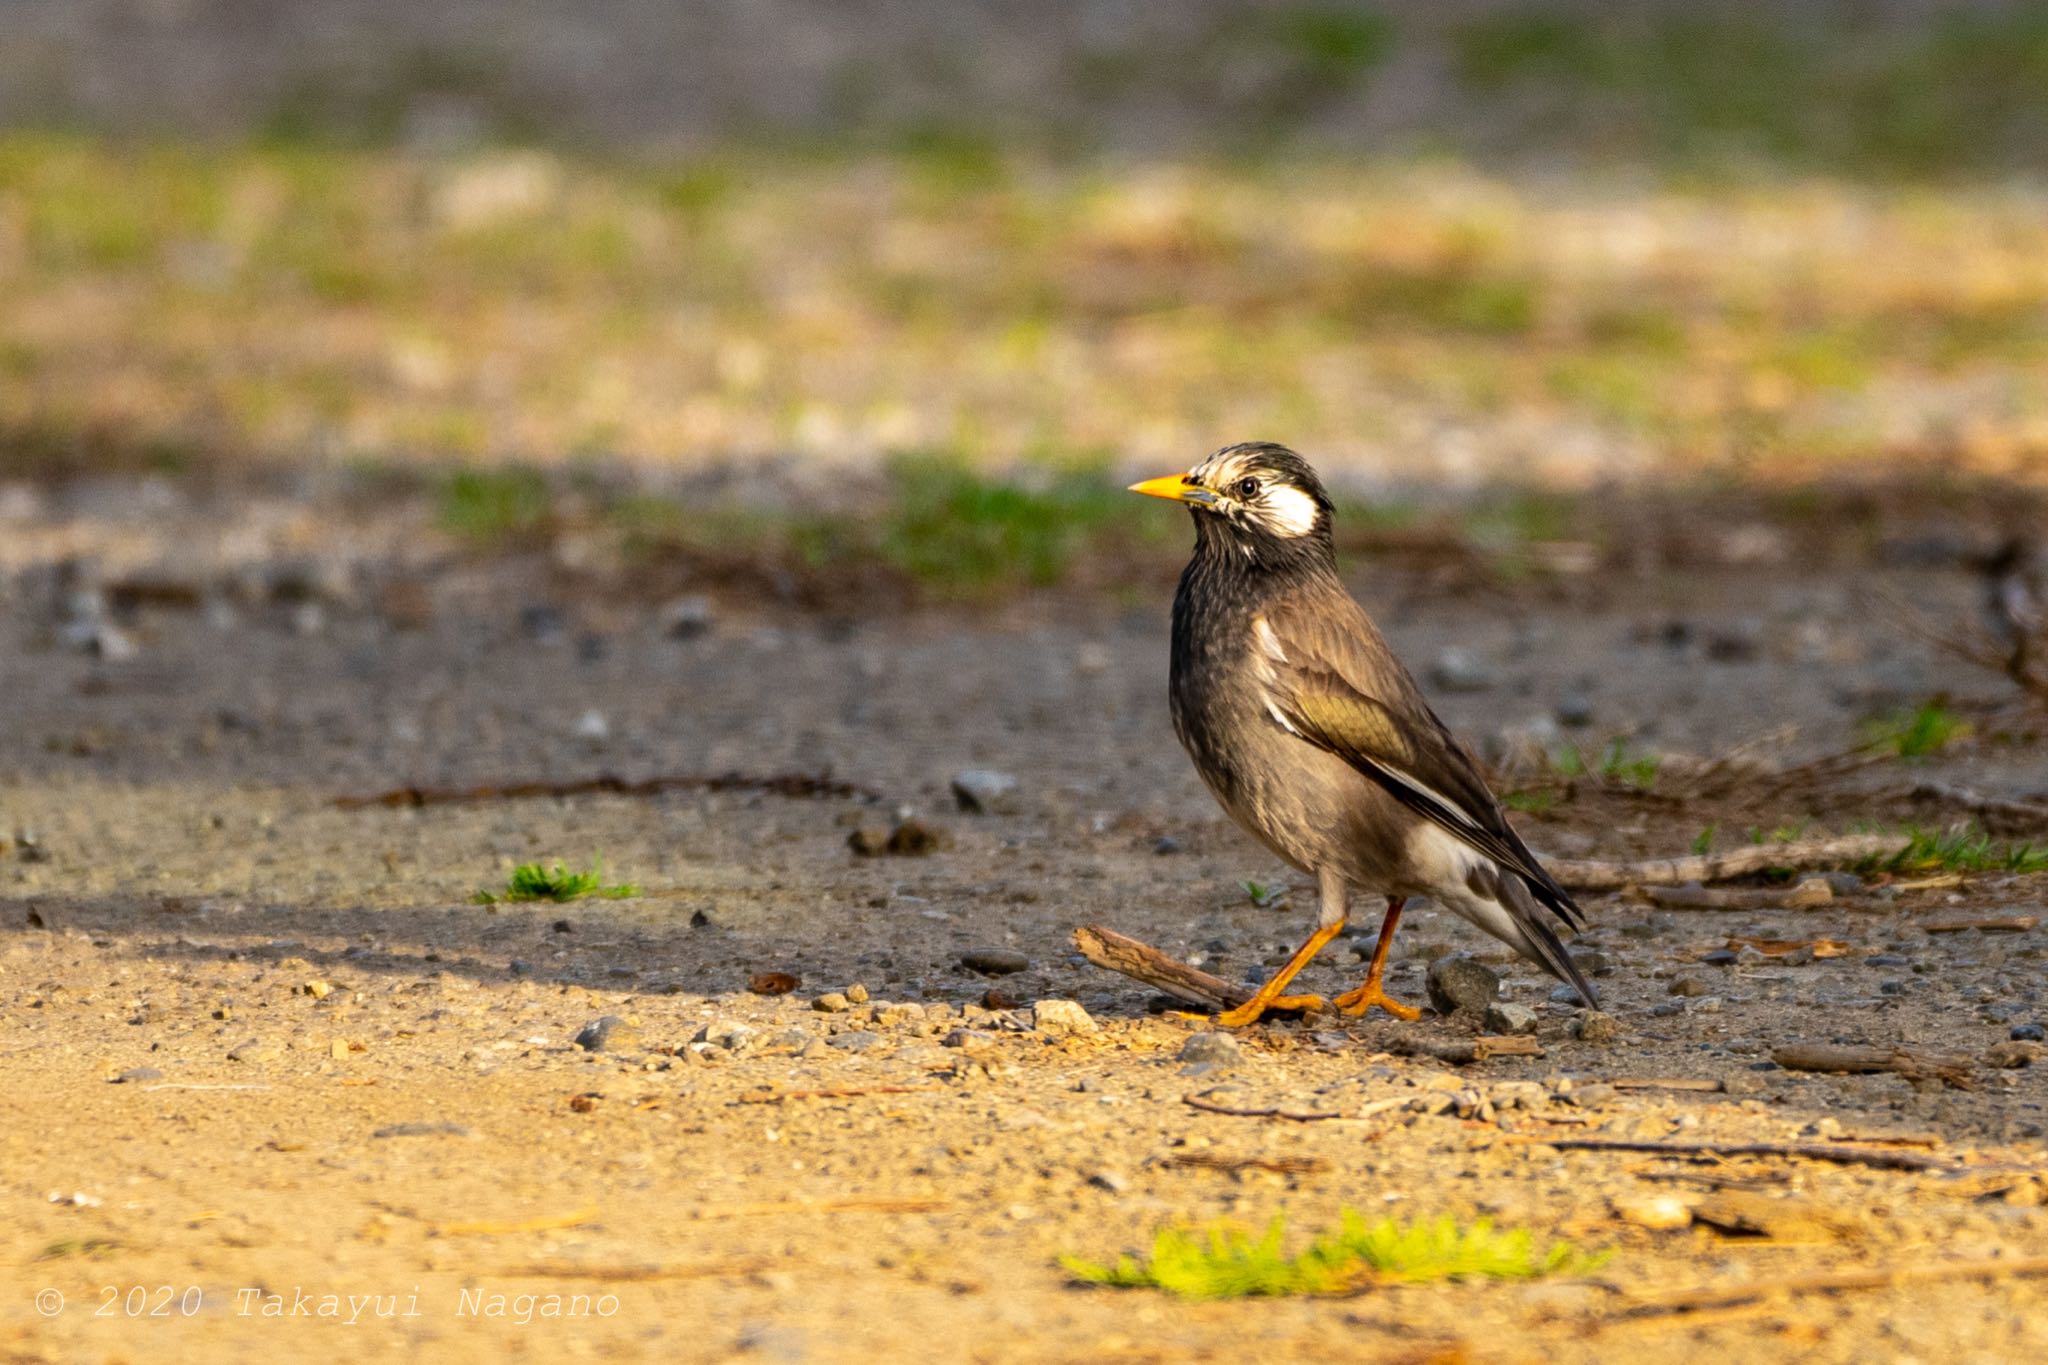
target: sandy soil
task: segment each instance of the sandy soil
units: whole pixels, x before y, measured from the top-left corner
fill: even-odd
[[[746,1358],[798,1360],[899,1352],[939,1359],[2022,1360],[2048,1354],[2041,1281],[1980,1280],[1642,1316],[1642,1303],[1680,1287],[2043,1252],[2044,1070],[1977,1067],[1973,1087],[1781,1071],[1768,1054],[1786,1041],[1888,1043],[1977,1057],[2044,1018],[2042,932],[1927,932],[1945,916],[2039,914],[2044,880],[1986,875],[1931,889],[1870,888],[1809,912],[1682,913],[1589,897],[1611,1041],[1583,1041],[1547,982],[1447,916],[1422,910],[1401,931],[1394,991],[1420,1002],[1429,957],[1475,953],[1536,1013],[1543,1056],[1460,1067],[1398,1053],[1405,1040],[1467,1037],[1470,1019],[1280,1021],[1238,1034],[1235,1060],[1182,1060],[1203,1021],[1151,1013],[1151,992],[1078,961],[1067,934],[1099,921],[1233,976],[1258,975],[1306,931],[1310,890],[1218,817],[1172,740],[1164,710],[1165,606],[1028,602],[985,612],[817,620],[727,599],[696,637],[663,635],[658,604],[575,586],[543,562],[437,560],[388,583],[262,568],[179,570],[188,587],[118,616],[112,659],[64,637],[70,589],[20,560],[0,614],[0,1068],[13,1101],[0,1125],[0,1354],[10,1360]],[[1810,751],[1842,746],[1883,697],[1998,692],[1899,636],[1843,583],[1730,573],[1580,595],[1439,599],[1388,576],[1358,583],[1412,661],[1462,646],[1497,675],[1484,690],[1441,695],[1447,719],[1478,739],[1586,693],[1594,719],[1570,737],[1711,753],[1791,722]],[[1345,1299],[1197,1304],[1071,1286],[1055,1258],[1139,1248],[1162,1223],[1219,1216],[1319,1227],[1347,1206],[1411,1216],[1484,1214],[1615,1253],[1589,1280],[1383,1288]],[[1701,829],[1856,815],[1587,793],[1524,825],[1539,850],[1585,857],[1680,852]],[[406,784],[824,770],[875,795],[802,799],[743,789],[342,809],[334,799]],[[1545,1138],[1761,1142],[1914,1135],[1939,1169],[1907,1172],[1767,1156],[1701,1164],[1648,1153],[1561,1149]],[[522,860],[596,857],[642,896],[537,907],[470,904]],[[1643,1227],[1622,1212],[1653,1196],[1747,1201],[1765,1235]],[[2013,793],[2041,787],[2038,750],[1982,745],[1914,772]],[[856,857],[848,834],[909,814],[943,831],[948,845],[925,857]],[[973,766],[1017,776],[1014,807],[978,816],[955,809],[949,778]],[[1841,941],[1839,957],[1707,960],[1740,938]],[[1377,918],[1362,906],[1358,928],[1309,973],[1316,990],[1348,986]],[[197,538],[222,508],[175,505],[152,514],[162,536]],[[1034,1027],[1035,1001],[1078,1001],[1093,1027],[1077,1034]],[[1024,970],[990,979],[960,965],[975,948],[1021,953]],[[1304,1121],[1199,1111],[1187,1101],[1341,1117]],[[1969,583],[1923,574],[1913,591],[1959,605]],[[778,999],[747,992],[752,975],[785,971],[802,983]],[[1753,632],[1754,652],[1709,659],[1714,631]],[[1295,887],[1279,908],[1252,906],[1241,880]],[[1700,1081],[1717,1089],[1614,1088],[1627,1078]],[[574,1040],[606,1015],[620,1020],[600,1051]],[[812,1003],[858,984],[843,1012]]]

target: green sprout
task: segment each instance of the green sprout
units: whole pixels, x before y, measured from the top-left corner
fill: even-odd
[[[1858,870],[1869,872],[1917,873],[1945,871],[2034,873],[2048,871],[2048,846],[1997,841],[1979,827],[1961,826],[1941,831],[1909,830],[1911,841],[1905,849],[1888,857],[1869,859]]]
[[[514,869],[504,892],[495,893],[480,890],[473,898],[473,903],[487,905],[502,901],[515,902],[547,901],[566,902],[589,896],[618,899],[639,895],[639,888],[633,884],[604,885],[600,859],[586,872],[572,872],[558,860],[550,870],[537,863],[522,864]]]
[[[1901,711],[1871,722],[1866,727],[1866,744],[1869,748],[1890,752],[1907,761],[1939,753],[1951,744],[1970,735],[1974,727],[1938,701],[1929,701],[1910,711]]]
[[[1716,823],[1709,823],[1692,842],[1691,851],[1696,855],[1704,855],[1710,852],[1713,846],[1718,827]]]
[[[1269,886],[1253,881],[1247,880],[1240,883],[1251,903],[1258,908],[1270,908],[1284,899],[1287,893],[1287,888],[1279,886]]]
[[[1546,788],[1531,788],[1507,793],[1501,798],[1502,804],[1510,809],[1537,815],[1547,814],[1556,804],[1558,797],[1556,791]]]
[[[1353,1209],[1341,1212],[1339,1228],[1291,1255],[1284,1250],[1284,1217],[1277,1216],[1258,1237],[1228,1220],[1202,1227],[1168,1227],[1157,1233],[1149,1256],[1142,1261],[1126,1253],[1109,1265],[1069,1256],[1059,1262],[1078,1282],[1121,1288],[1154,1287],[1189,1300],[1349,1293],[1373,1283],[1413,1283],[1484,1278],[1515,1279],[1589,1272],[1605,1262],[1608,1253],[1587,1253],[1562,1240],[1540,1251],[1527,1229],[1497,1229],[1483,1217],[1464,1227],[1448,1215],[1433,1222],[1398,1223],[1388,1218],[1372,1224]]]

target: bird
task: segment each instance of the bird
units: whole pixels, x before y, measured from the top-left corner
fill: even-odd
[[[1432,710],[1417,683],[1337,575],[1332,504],[1313,467],[1286,445],[1252,441],[1220,448],[1190,470],[1132,484],[1129,491],[1183,503],[1190,511],[1197,536],[1172,607],[1169,695],[1173,726],[1202,780],[1231,819],[1286,862],[1318,880],[1318,925],[1296,952],[1245,1002],[1216,1016],[1225,1028],[1249,1026],[1270,1009],[1336,1009],[1356,1017],[1377,1006],[1398,1019],[1417,1020],[1421,1010],[1388,997],[1382,977],[1406,901],[1427,896],[1570,984],[1589,1008],[1597,995],[1558,937],[1558,928],[1583,929],[1583,912],[1512,827],[1470,753]],[[1295,977],[1345,926],[1353,892],[1384,895],[1387,909],[1364,982],[1331,1001],[1284,993]]]

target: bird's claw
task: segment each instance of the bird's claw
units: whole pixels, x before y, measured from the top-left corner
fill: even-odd
[[[1353,1017],[1362,1016],[1376,1006],[1395,1018],[1413,1022],[1422,1016],[1418,1008],[1401,1003],[1388,997],[1378,981],[1371,981],[1354,990],[1337,996],[1333,1003],[1343,1014]]]

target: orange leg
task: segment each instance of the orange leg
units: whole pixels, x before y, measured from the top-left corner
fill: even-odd
[[[1365,980],[1359,988],[1336,997],[1333,1003],[1346,1015],[1361,1016],[1376,1005],[1396,1018],[1412,1021],[1420,1017],[1420,1010],[1393,1000],[1384,994],[1382,979],[1393,939],[1406,899],[1389,897],[1387,910]]]
[[[1319,927],[1280,969],[1244,1004],[1215,1016],[1215,1023],[1230,1028],[1242,1027],[1257,1021],[1267,1009],[1321,1009],[1327,1004],[1320,996],[1285,996],[1280,993],[1310,960],[1341,931],[1344,922],[1340,921]]]

